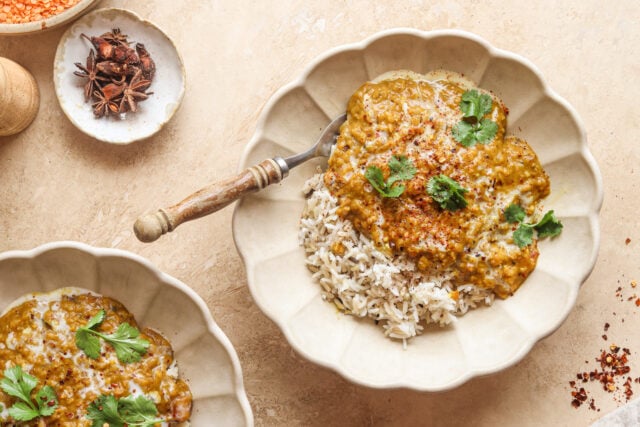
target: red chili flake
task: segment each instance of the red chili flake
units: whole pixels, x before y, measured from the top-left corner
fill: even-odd
[[[625,244],[627,245],[630,244],[631,240],[628,236],[625,240]]]
[[[629,401],[633,395],[632,384],[634,381],[640,384],[640,377],[634,380],[626,374],[630,373],[631,368],[628,364],[631,351],[627,347],[623,348],[612,342],[607,350],[601,350],[599,356],[594,359],[600,365],[600,369],[595,369],[589,372],[580,372],[575,375],[577,379],[584,383],[597,381],[605,392],[613,395],[613,399],[617,402]],[[583,387],[578,388],[575,381],[570,381],[572,404],[576,409],[588,400],[588,395],[586,391]],[[589,409],[596,411],[600,410],[595,405],[593,397],[591,398],[588,405]],[[605,323],[605,331],[610,326]],[[607,339],[606,335],[602,335],[603,339]],[[626,379],[622,383],[622,378],[626,376]]]
[[[605,332],[608,331],[608,330],[610,326],[610,324],[609,323],[605,323],[604,326],[604,330]]]
[[[636,298],[635,304],[636,306],[640,306],[640,298],[638,298],[637,300]]]

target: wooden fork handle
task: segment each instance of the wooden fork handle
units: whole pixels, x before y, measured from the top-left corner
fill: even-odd
[[[287,176],[289,170],[285,161],[279,157],[265,160],[258,164],[244,170],[235,176],[212,184],[199,190],[173,206],[159,210],[153,213],[140,216],[134,224],[134,233],[141,242],[153,242],[166,233],[172,231],[182,223],[208,215],[221,209],[238,199],[264,188],[271,184],[279,182]]]

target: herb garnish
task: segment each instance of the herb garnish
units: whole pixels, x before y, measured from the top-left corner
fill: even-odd
[[[481,94],[476,90],[470,90],[463,93],[460,104],[460,108],[463,113],[463,119],[454,126],[453,131],[453,137],[465,147],[470,147],[478,143],[487,144],[492,141],[496,134],[499,126],[495,122],[483,117],[491,112],[493,102],[490,96],[486,94]]]
[[[427,184],[427,192],[439,205],[443,209],[451,211],[455,211],[466,207],[468,203],[464,197],[464,194],[468,192],[468,190],[459,185],[456,181],[443,174],[441,174],[431,178]]]
[[[405,156],[394,156],[390,158],[388,165],[391,173],[385,182],[382,170],[376,166],[369,166],[365,172],[365,176],[371,185],[384,197],[398,197],[405,191],[405,185],[396,182],[403,180],[409,180],[413,178],[416,172],[416,169],[412,162]]]
[[[561,233],[563,226],[561,222],[556,218],[553,210],[548,211],[539,222],[532,224],[523,222],[525,217],[525,211],[519,204],[511,204],[504,210],[505,218],[509,223],[520,223],[518,227],[513,234],[514,241],[518,247],[522,248],[529,245],[533,242],[533,235],[535,230],[538,238],[551,237],[557,236]]]
[[[125,322],[119,325],[116,331],[111,334],[103,334],[94,329],[104,321],[105,315],[105,310],[100,310],[96,315],[91,318],[87,324],[76,331],[76,345],[89,357],[96,360],[100,354],[100,337],[113,347],[119,360],[124,363],[138,362],[144,353],[145,354],[150,344],[146,339],[139,338],[140,333],[138,329]]]
[[[139,395],[135,397],[131,395],[118,399],[111,395],[102,395],[91,403],[87,409],[87,418],[93,421],[91,427],[102,427],[107,424],[111,427],[133,426],[150,427],[163,422],[168,421],[161,418],[157,418],[158,411],[153,401],[145,396]]]
[[[8,409],[8,414],[17,421],[28,421],[38,417],[52,415],[58,405],[58,400],[54,389],[50,386],[46,385],[40,388],[35,397],[35,402],[31,398],[31,393],[38,383],[38,379],[30,375],[23,371],[19,364],[4,371],[4,377],[0,382],[0,388],[7,394],[21,400]]]
[[[523,208],[518,204],[513,204],[509,205],[504,211],[504,215],[508,223],[518,223],[523,221],[525,217],[525,212]]]

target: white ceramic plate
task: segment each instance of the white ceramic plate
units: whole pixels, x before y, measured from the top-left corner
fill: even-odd
[[[401,343],[385,338],[381,329],[371,322],[342,314],[321,299],[319,285],[313,282],[304,262],[304,252],[297,239],[299,218],[304,204],[302,185],[323,162],[317,159],[294,169],[284,182],[241,201],[234,212],[233,226],[236,245],[245,263],[250,290],[259,307],[280,326],[293,348],[310,360],[333,369],[352,381],[372,387],[403,387],[433,391],[452,388],[475,376],[499,371],[521,360],[536,342],[559,327],[573,306],[580,286],[594,266],[599,242],[598,214],[602,200],[602,185],[598,169],[587,147],[584,129],[573,108],[549,88],[533,64],[519,56],[496,48],[474,35],[460,31],[423,32],[409,29],[398,29],[379,33],[360,43],[338,47],[317,58],[297,80],[278,91],[264,108],[255,133],[241,160],[241,168],[275,155],[286,156],[303,150],[315,141],[321,130],[334,117],[344,112],[348,99],[361,84],[387,71],[405,69],[423,73],[440,68],[459,72],[500,96],[509,109],[508,132],[525,138],[535,150],[551,179],[552,193],[545,201],[545,209],[554,209],[565,226],[560,238],[540,242],[540,255],[536,269],[514,296],[489,307],[472,310],[448,328],[429,327],[423,335],[411,339],[405,351]]]
[[[21,35],[31,34],[44,31],[55,28],[77,18],[94,7],[98,0],[81,0],[75,5],[67,9],[60,13],[43,20],[26,23],[11,24],[5,23],[0,23],[0,35],[4,36]]]
[[[172,277],[159,271],[148,261],[134,254],[122,250],[95,248],[77,242],[55,242],[27,251],[11,251],[0,254],[0,314],[12,301],[25,294],[35,292],[48,292],[65,287],[80,287],[119,300],[132,312],[140,325],[152,327],[162,332],[171,342],[181,375],[189,383],[193,396],[192,426],[244,426],[253,424],[252,412],[244,390],[240,363],[230,342],[214,321],[205,303],[191,288]]]
[[[54,82],[56,94],[64,112],[72,123],[83,132],[101,141],[118,144],[125,144],[150,137],[160,130],[171,118],[178,108],[184,95],[186,78],[182,59],[170,38],[151,22],[144,20],[134,13],[123,9],[98,9],[88,14],[73,24],[64,34],[59,42],[54,61]],[[137,113],[127,113],[124,120],[112,115],[101,119],[94,116],[90,101],[85,103],[83,91],[85,80],[73,74],[77,69],[74,63],[79,62],[85,65],[92,44],[81,36],[84,32],[88,37],[100,35],[113,29],[118,28],[128,36],[129,41],[143,43],[156,64],[157,69],[149,91],[154,93],[147,99],[140,103]]]

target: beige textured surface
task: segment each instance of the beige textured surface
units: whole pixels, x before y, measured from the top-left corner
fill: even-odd
[[[592,1],[487,2],[481,7],[470,1],[420,1],[388,2],[301,1],[283,2],[218,1],[179,2],[169,1],[130,2],[109,0],[100,5],[128,7],[157,24],[173,37],[185,60],[188,86],[182,107],[167,127],[152,139],[127,146],[110,146],[85,136],[68,122],[55,99],[51,73],[56,45],[64,29],[27,37],[0,39],[0,55],[17,61],[33,72],[41,88],[41,107],[34,123],[19,135],[0,139],[0,250],[30,248],[51,240],[72,239],[95,245],[132,250],[151,260],[161,269],[187,283],[205,298],[214,316],[238,351],[257,425],[586,425],[620,405],[589,383],[601,412],[571,408],[568,383],[578,371],[595,366],[594,356],[611,341],[631,348],[631,375],[640,377],[640,312],[633,303],[616,299],[615,288],[623,285],[626,297],[632,293],[629,282],[640,277],[637,253],[640,241],[637,224],[638,158],[635,76],[640,73],[640,4],[632,0],[607,3]],[[604,177],[605,199],[602,212],[602,244],[598,262],[567,321],[556,333],[539,343],[521,363],[501,373],[472,381],[455,390],[435,395],[402,390],[372,390],[350,384],[334,373],[305,361],[293,352],[276,327],[255,307],[248,292],[244,272],[231,237],[231,207],[193,223],[189,223],[149,246],[136,241],[131,226],[140,213],[176,202],[194,190],[234,172],[241,153],[254,128],[260,108],[277,88],[293,79],[312,58],[335,45],[354,42],[380,30],[400,26],[422,29],[459,28],[477,33],[495,46],[522,54],[537,65],[553,88],[575,106],[585,123],[591,147]],[[605,321],[611,323],[606,344],[601,337]]]

